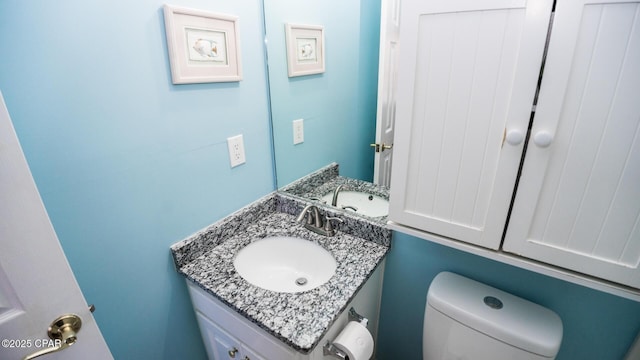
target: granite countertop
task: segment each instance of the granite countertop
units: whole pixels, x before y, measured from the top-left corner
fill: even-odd
[[[378,227],[375,223],[352,218],[347,214],[329,212],[329,216],[341,216],[345,221],[338,228],[335,236],[328,237],[311,232],[295,221],[295,215],[307,204],[274,193],[254,203],[196,234],[172,246],[172,250],[178,271],[190,280],[246,318],[303,354],[311,351],[373,272],[389,250],[390,240],[390,231],[384,227]],[[298,293],[283,293],[266,290],[250,284],[235,271],[233,260],[237,252],[252,241],[277,235],[298,237],[318,244],[330,252],[337,262],[336,273],[328,282],[314,289]]]

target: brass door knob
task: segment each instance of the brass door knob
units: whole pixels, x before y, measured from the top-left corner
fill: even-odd
[[[375,144],[370,144],[370,146],[375,148],[375,152],[384,152],[384,150],[389,150],[393,148],[393,144],[383,144],[385,143],[380,144],[374,143]]]
[[[66,314],[68,315],[63,315],[54,320],[49,327],[47,332],[50,339],[56,340],[56,346],[44,349],[31,354],[24,357],[23,360],[28,360],[36,358],[40,356],[63,350],[74,344],[77,340],[77,333],[80,331],[82,324],[81,318],[74,314]]]

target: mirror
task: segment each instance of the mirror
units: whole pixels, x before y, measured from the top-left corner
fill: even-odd
[[[268,69],[277,187],[280,188],[333,162],[338,163],[341,176],[368,181],[373,180],[374,152],[369,145],[375,141],[380,19],[380,0],[339,1],[335,0],[316,0],[308,1],[286,0],[263,0],[265,28],[267,41]],[[325,73],[293,77],[288,76],[285,28],[286,23],[310,25],[320,25],[324,27],[325,58]],[[293,138],[293,120],[303,119],[304,142],[294,145]]]

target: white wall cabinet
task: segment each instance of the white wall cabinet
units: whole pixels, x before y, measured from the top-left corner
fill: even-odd
[[[396,129],[390,199],[390,219],[401,224],[493,249],[499,247],[519,165],[540,69],[553,0],[529,1],[498,0],[438,1],[403,0],[401,4],[399,72],[397,90]],[[509,134],[509,142],[502,143],[505,131]]]
[[[496,250],[504,251],[634,288],[640,289],[640,6],[639,1],[581,0],[558,0],[548,43],[548,51],[531,129],[527,129],[542,58],[542,47],[549,32],[550,2],[486,1],[472,2],[483,7],[462,12],[453,7],[466,1],[445,2],[428,10],[416,0],[403,0],[401,27],[401,61],[398,90],[394,168],[392,174],[390,220],[403,226]],[[501,16],[508,20],[485,20],[487,16]],[[521,159],[522,169],[516,190],[515,186]],[[513,195],[514,199],[508,223],[507,216]],[[494,33],[488,32],[492,25],[498,28]]]
[[[544,76],[523,169],[504,243],[505,250],[640,289],[640,222],[640,3],[617,1],[572,1],[558,1]],[[548,139],[552,142],[547,146],[538,139]]]

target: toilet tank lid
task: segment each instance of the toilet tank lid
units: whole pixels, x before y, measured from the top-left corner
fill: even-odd
[[[450,272],[442,272],[435,277],[430,286],[427,297],[427,305],[469,327],[513,346],[544,357],[554,357],[558,352],[562,339],[562,321],[556,313],[539,305],[486,285]]]

